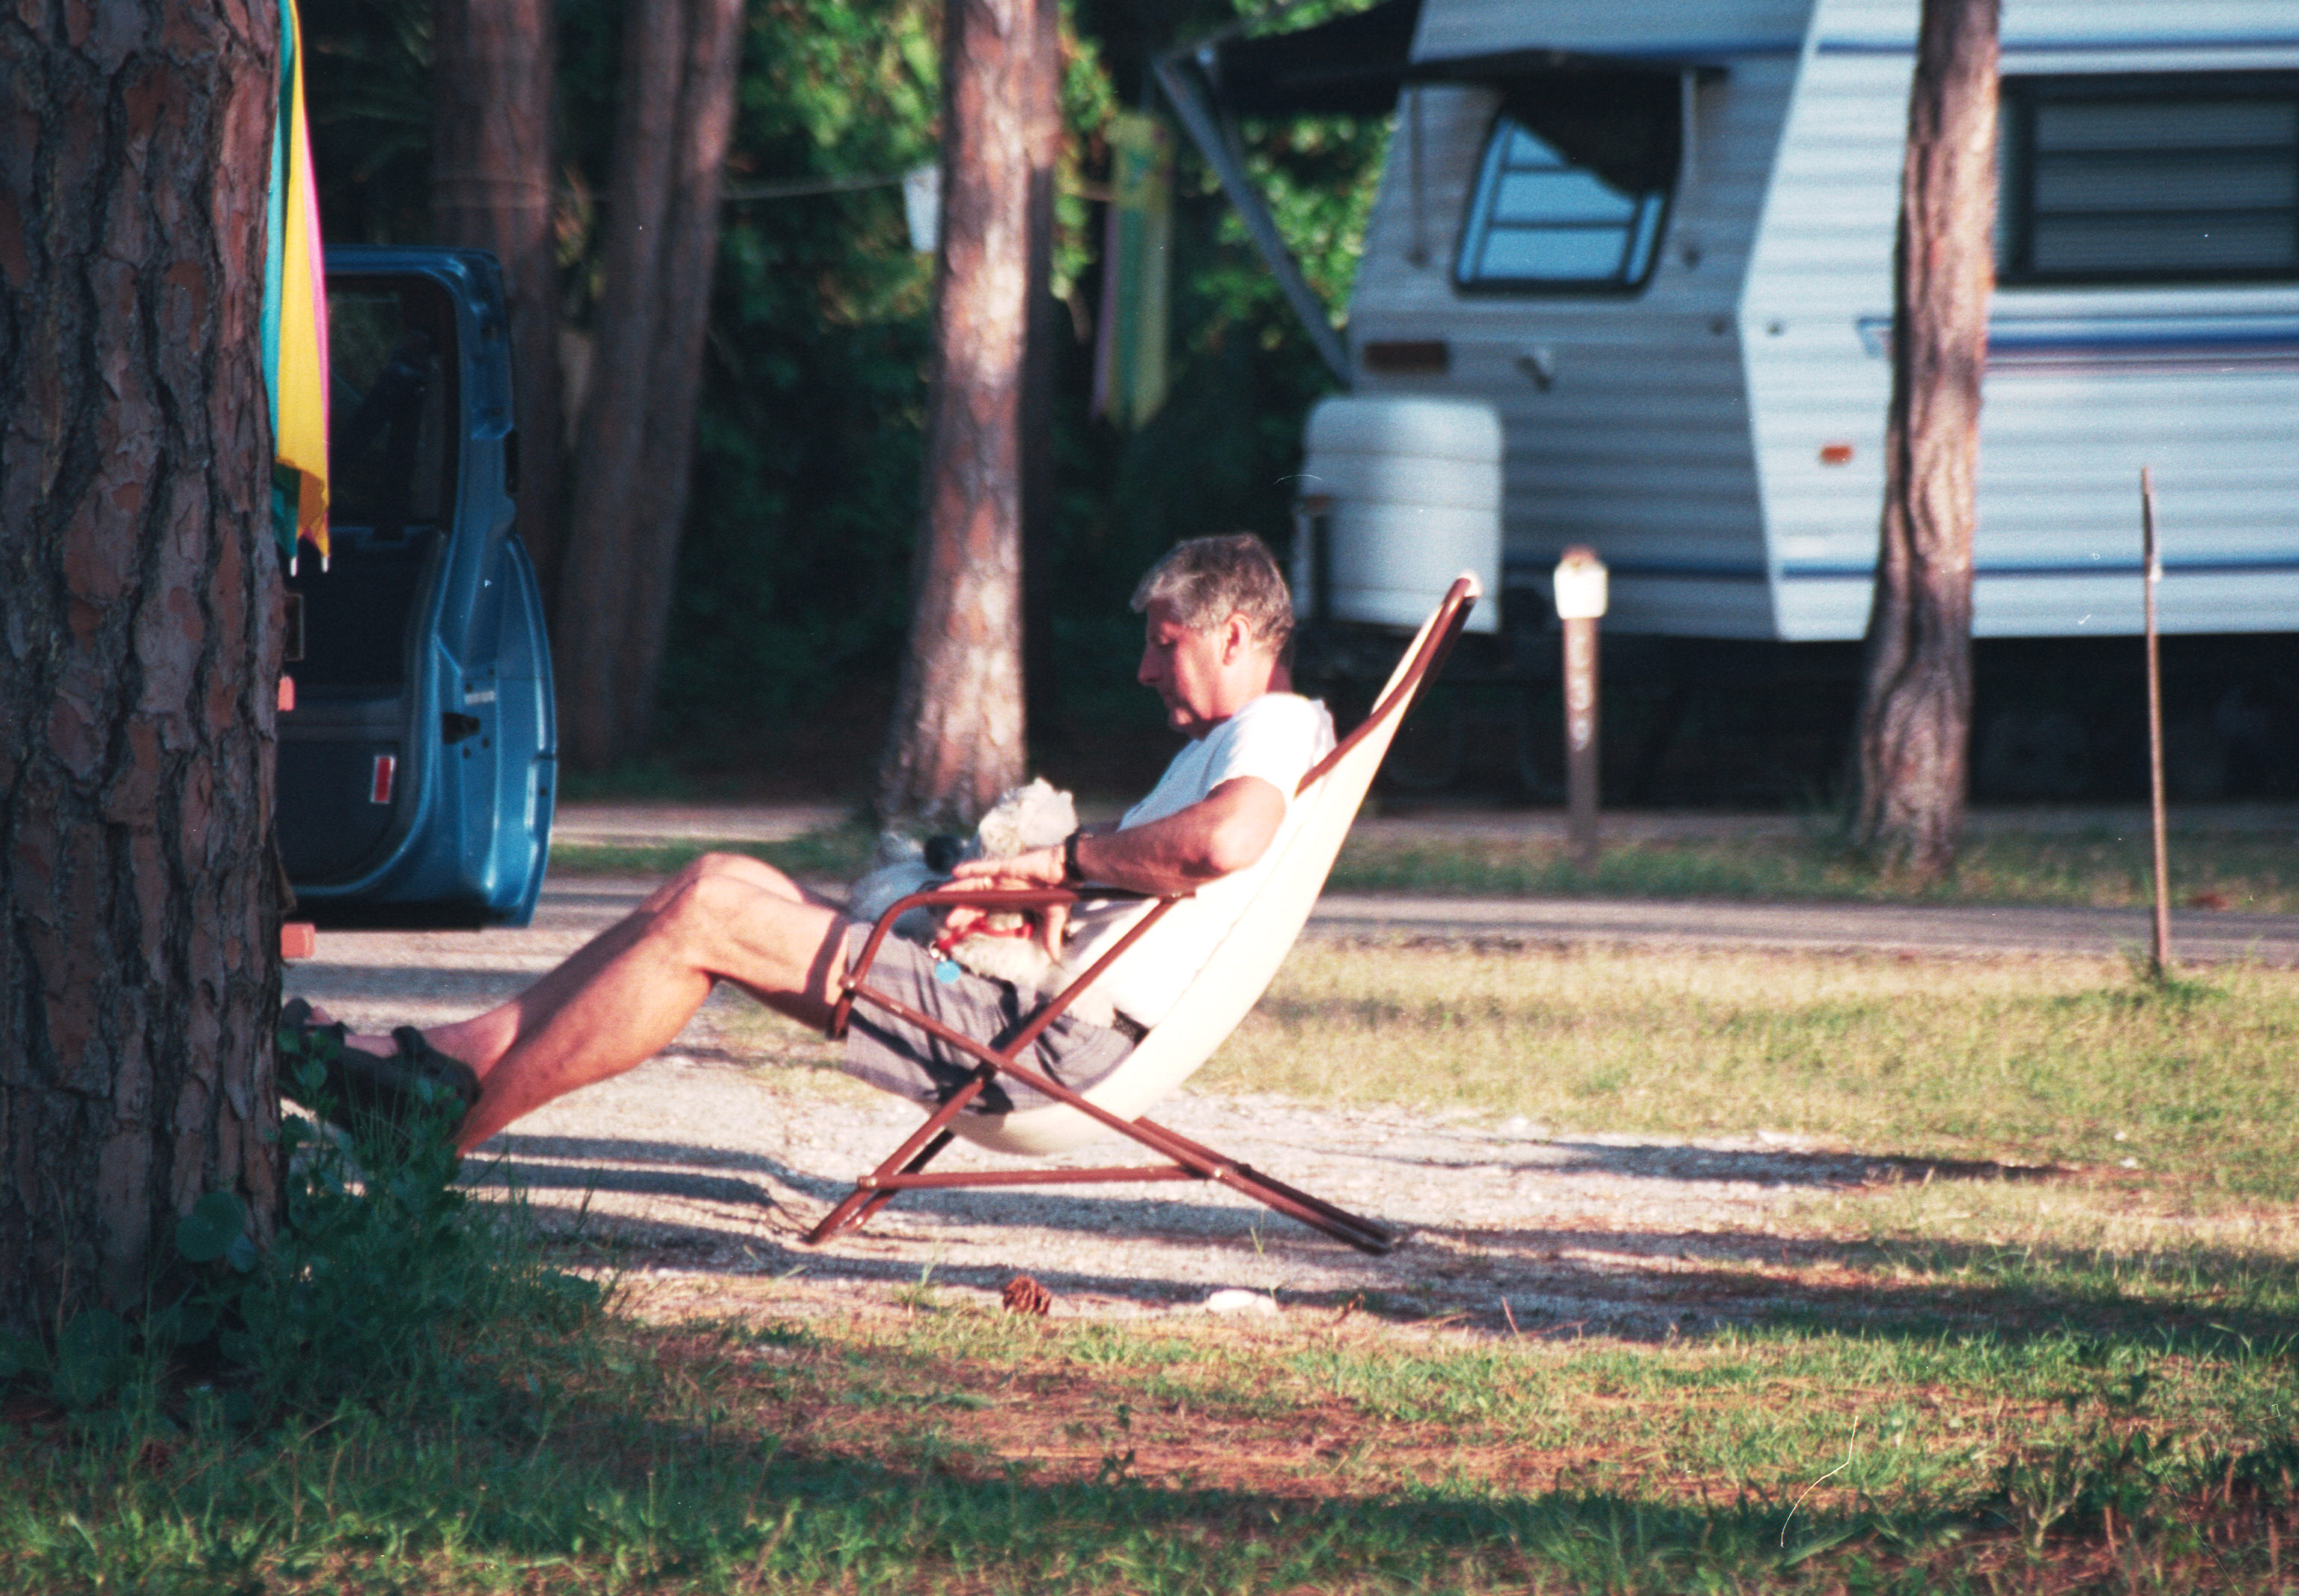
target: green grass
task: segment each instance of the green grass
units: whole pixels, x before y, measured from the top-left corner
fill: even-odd
[[[793,1321],[768,1303],[718,1321],[656,1323],[628,1311],[475,1374],[461,1402],[387,1425],[360,1408],[261,1436],[155,1423],[19,1430],[0,1445],[0,1580],[12,1589],[178,1591],[1716,1591],[2255,1590],[2268,1588],[2294,1522],[2294,1367],[2279,1349],[2228,1344],[2201,1353],[2078,1334],[1886,1341],[1786,1329],[1664,1348],[1403,1335],[1321,1315],[1265,1331],[1036,1325],[973,1309]]]
[[[635,876],[652,879],[669,875],[707,852],[741,853],[769,862],[791,875],[809,881],[850,881],[870,869],[877,833],[856,824],[776,842],[704,841],[634,845],[554,842],[549,869],[557,877]]]
[[[2096,830],[2071,833],[2000,831],[1973,839],[1951,878],[1921,890],[1878,874],[1817,832],[1617,843],[1606,848],[1594,872],[1580,871],[1554,840],[1453,838],[1433,842],[1353,838],[1345,847],[1329,883],[1333,890],[1597,897],[1705,897],[2134,906],[2153,902],[2150,852],[2145,837]],[[2299,849],[2290,839],[2253,831],[2184,831],[2174,834],[2170,853],[2174,902],[2260,912],[2299,913]],[[847,881],[868,868],[876,833],[852,825],[777,843],[673,843],[633,847],[559,842],[552,848],[552,870],[560,875],[664,875],[709,850],[748,853],[808,879]]]
[[[1412,1103],[1538,1118],[1554,1129],[1722,1136],[1789,1129],[1860,1149],[1880,1170],[1866,1187],[1819,1187],[1768,1227],[1762,1256],[1687,1236],[1672,1293],[1762,1268],[1780,1304],[1755,1321],[1641,1343],[1548,1332],[1496,1338],[1415,1320],[1410,1305],[1290,1306],[1275,1321],[1018,1319],[919,1283],[862,1296],[759,1277],[623,1281],[607,1298],[569,1289],[532,1230],[386,1179],[373,1213],[327,1187],[286,1285],[347,1293],[327,1319],[276,1320],[274,1345],[304,1362],[252,1361],[259,1402],[220,1402],[212,1368],[178,1365],[67,1407],[19,1383],[0,1421],[0,1591],[165,1592],[591,1591],[1902,1592],[2279,1592],[2299,1514],[2299,1132],[2287,1044],[2299,1024],[2299,975],[2244,967],[2158,987],[2112,963],[1330,947],[1299,949],[1268,999],[1200,1080],[1330,1101]],[[2045,1179],[1970,1166],[1927,1181],[1928,1159],[2090,1165]]]
[[[1436,843],[1353,839],[1345,848],[1330,881],[1334,889],[1597,897],[1709,897],[2130,906],[2153,903],[2152,851],[2145,834],[2118,834],[2103,829],[2069,833],[2001,830],[1969,841],[1952,876],[1921,890],[1880,874],[1820,833],[1714,837],[1614,844],[1605,848],[1594,872],[1578,870],[1557,841],[1450,839]],[[2251,831],[2184,831],[2174,835],[2170,850],[2174,902],[2183,906],[2204,897],[2221,908],[2299,913],[2299,851],[2289,838]]]
[[[1710,1137],[1783,1131],[1904,1157],[2083,1164],[2183,1178],[2278,1202],[2299,1197],[2299,972],[2237,966],[2156,988],[2117,963],[2081,959],[1937,960],[1763,953],[1554,952],[1391,945],[1302,943],[1262,1001],[1198,1079],[1209,1089],[1269,1091],[1311,1100],[1436,1104],[1527,1118],[1554,1129]]]

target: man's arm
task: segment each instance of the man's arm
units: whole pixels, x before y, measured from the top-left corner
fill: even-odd
[[[1222,783],[1203,799],[1158,821],[1121,830],[1084,831],[1075,848],[1082,874],[1093,882],[1161,896],[1183,892],[1258,862],[1285,818],[1285,799],[1275,787],[1257,776],[1239,776]],[[1059,885],[1064,878],[1063,850],[1058,846],[1000,860],[982,859],[960,864],[954,872],[958,881],[987,877],[1001,884]]]

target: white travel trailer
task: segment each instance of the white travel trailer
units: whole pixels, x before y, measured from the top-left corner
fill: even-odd
[[[1789,642],[1858,639],[1866,621],[1881,498],[1893,248],[1918,0],[1393,0],[1342,37],[1334,27],[1225,44],[1166,62],[1163,79],[1194,111],[1346,110],[1387,95],[1397,123],[1350,303],[1346,343],[1326,345],[1352,393],[1487,401],[1505,434],[1503,517],[1511,585],[1541,587],[1563,548],[1590,544],[1612,567],[1611,630]],[[2003,0],[2000,257],[1983,401],[1974,628],[1985,639],[2132,633],[2142,622],[2138,471],[2154,467],[2164,554],[2162,623],[2170,633],[2254,633],[2299,631],[2299,4],[2284,0]]]

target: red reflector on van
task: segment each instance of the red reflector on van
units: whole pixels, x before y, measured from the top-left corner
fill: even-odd
[[[396,762],[395,755],[376,755],[373,769],[370,801],[376,804],[389,804],[392,799]]]

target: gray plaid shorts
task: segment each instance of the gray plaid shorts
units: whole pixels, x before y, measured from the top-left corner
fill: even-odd
[[[1026,1004],[1013,986],[949,964],[947,980],[935,972],[943,961],[915,943],[890,935],[881,946],[864,984],[967,1037],[1002,1048],[1039,1006],[1034,993]],[[940,1104],[971,1078],[980,1061],[925,1030],[859,998],[851,1007],[843,1062],[846,1071],[874,1087],[926,1104]],[[1116,1069],[1135,1045],[1125,1033],[1065,1014],[1047,1029],[1018,1062],[1076,1091],[1084,1091]],[[968,1112],[1003,1113],[1045,1106],[1055,1100],[1032,1086],[1001,1074],[968,1104]],[[847,967],[851,971],[871,931],[869,924],[856,924],[847,935]]]

